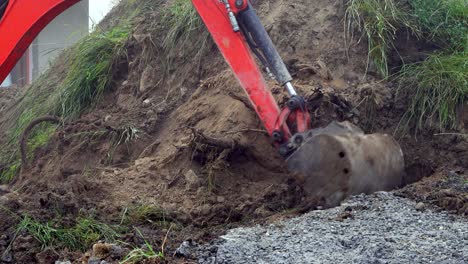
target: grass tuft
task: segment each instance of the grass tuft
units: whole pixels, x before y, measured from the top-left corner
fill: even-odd
[[[355,29],[367,38],[368,46],[368,67],[371,59],[379,72],[384,78],[389,76],[388,59],[389,51],[393,48],[393,43],[399,30],[404,27],[408,29],[414,34],[419,35],[420,31],[414,22],[414,18],[409,13],[407,8],[400,1],[386,0],[350,0],[346,9],[345,20],[347,30],[347,38],[352,40]]]
[[[163,209],[157,206],[149,204],[142,204],[137,206],[125,209],[125,210],[122,214],[121,223],[123,224],[130,225],[149,224],[154,227],[168,227],[172,225],[177,228],[179,225],[174,217],[169,213]]]
[[[170,51],[174,49],[178,45],[184,46],[190,38],[191,33],[201,28],[203,24],[190,0],[174,0],[163,12],[162,19],[162,23],[164,27],[169,29],[166,36],[163,41],[163,46],[166,51]]]
[[[349,0],[346,12],[347,39],[352,38],[355,28],[367,37],[369,50],[368,55],[369,61],[372,60],[380,73],[383,77],[389,77],[388,58],[390,51],[397,51],[393,43],[398,31],[408,31],[418,37],[423,38],[440,49],[427,57],[424,61],[403,66],[396,75],[399,82],[399,91],[404,91],[411,102],[402,121],[405,127],[415,124],[416,130],[437,125],[440,130],[457,128],[457,108],[465,102],[468,95],[467,85],[468,79],[467,73],[468,49],[468,6],[466,0],[411,0],[407,1],[389,0]]]
[[[51,222],[43,224],[29,216],[25,216],[18,225],[16,233],[25,232],[32,236],[41,244],[43,248],[47,247],[60,248],[66,248],[72,250],[79,250],[84,251],[88,249],[91,245],[99,240],[104,240],[108,242],[115,241],[120,236],[114,227],[99,222],[91,218],[86,218],[82,217],[77,219],[75,225],[67,228],[65,227],[56,228]]]
[[[57,100],[59,108],[56,111],[58,115],[64,118],[72,118],[76,117],[95,102],[98,101],[104,92],[109,89],[113,75],[112,71],[115,60],[121,57],[124,51],[124,44],[128,37],[129,31],[128,27],[117,27],[107,32],[95,32],[77,45],[72,57],[69,71],[64,81],[61,91],[56,95],[61,98]]]
[[[418,63],[406,65],[402,68],[399,78],[400,82],[400,90],[405,90],[411,92],[411,103],[405,117],[407,124],[412,120],[416,120],[417,129],[422,129],[425,125],[432,126],[436,120],[440,129],[447,128],[456,128],[457,122],[457,107],[465,102],[468,97],[468,56],[467,52],[460,52],[448,55],[439,53],[429,56],[425,61]]]
[[[132,264],[143,263],[143,261],[145,261],[149,263],[154,263],[152,262],[153,260],[156,264],[157,262],[155,261],[161,261],[165,259],[163,251],[158,251],[154,250],[153,246],[144,238],[140,230],[136,229],[136,230],[140,236],[144,241],[144,246],[140,248],[135,248],[129,252],[125,258],[119,263],[124,264]]]
[[[454,51],[468,51],[468,2],[465,0],[441,0],[437,1],[433,0],[409,0],[413,12],[428,39],[433,41],[443,48],[444,48]]]
[[[21,163],[22,162],[18,159],[10,163],[7,167],[2,169],[1,171],[0,180],[0,184],[7,184],[12,181],[14,177],[18,174],[20,170]]]

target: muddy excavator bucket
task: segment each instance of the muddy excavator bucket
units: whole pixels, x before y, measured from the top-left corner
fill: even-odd
[[[304,143],[293,153],[288,157],[287,162],[290,171],[297,173],[303,182],[304,190],[308,196],[324,199],[328,206],[334,206],[350,195],[395,189],[401,184],[404,173],[404,162],[402,150],[399,145],[391,136],[383,134],[375,134],[365,135],[361,129],[348,122],[339,123],[335,121],[325,128],[315,129],[303,134],[294,136],[300,138],[292,139],[298,141],[303,139]]]

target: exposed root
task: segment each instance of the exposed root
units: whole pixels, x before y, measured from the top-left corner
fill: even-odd
[[[247,145],[242,143],[238,140],[230,138],[216,138],[209,136],[205,134],[201,131],[195,128],[191,128],[194,137],[194,141],[198,143],[203,144],[222,149],[245,149],[249,146]]]
[[[58,124],[61,120],[59,117],[55,116],[44,116],[31,121],[30,123],[24,130],[20,138],[20,143],[19,141],[20,146],[21,158],[21,166],[22,170],[26,168],[27,168],[28,164],[27,157],[27,143],[29,135],[33,128],[43,122],[49,122]]]
[[[229,92],[228,95],[232,98],[241,102],[249,109],[255,112],[255,110],[252,104],[248,98],[244,96],[240,96],[232,92]]]
[[[227,167],[229,166],[226,161],[231,153],[232,153],[232,149],[224,149],[214,161],[210,164],[209,165],[207,170],[208,172],[208,186],[211,191],[215,188],[215,172],[218,171],[223,171],[227,172]]]

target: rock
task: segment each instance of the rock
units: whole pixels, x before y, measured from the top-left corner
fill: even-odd
[[[5,263],[11,263],[13,262],[13,258],[12,255],[11,250],[8,250],[8,249],[2,254],[1,259],[1,261]]]
[[[102,260],[95,258],[91,258],[88,260],[88,264],[108,264],[108,262],[104,260]]]
[[[175,256],[180,257],[188,258],[188,259],[192,258],[193,250],[196,249],[197,245],[197,244],[190,240],[185,240],[187,241],[182,242],[182,244],[177,248],[175,252]]]
[[[218,196],[216,200],[217,200],[218,203],[224,203],[226,199],[224,199],[226,198],[222,196]]]
[[[323,61],[319,60],[317,60],[314,66],[315,66],[315,70],[317,75],[324,80],[333,80],[333,77],[331,72],[327,66]]]
[[[56,262],[55,260],[55,264],[72,264],[71,261],[61,261],[57,260]]]
[[[185,199],[182,204],[183,207],[186,208],[193,208],[194,204],[192,200],[190,199]]]
[[[146,116],[151,117],[149,116],[154,116],[156,114],[154,110],[151,109],[147,111]]]
[[[0,195],[2,195],[8,193],[9,191],[8,185],[0,185]]]
[[[211,206],[207,204],[203,205],[199,208],[199,211],[200,215],[205,216],[209,215],[211,211]]]
[[[111,115],[106,115],[104,119],[104,122],[106,122],[110,121],[111,117]]]
[[[88,260],[88,264],[101,264],[101,260],[98,258],[93,257]]]
[[[143,106],[148,107],[151,103],[151,99],[147,99],[143,101]]]
[[[152,87],[153,82],[152,81],[152,75],[153,69],[152,67],[148,65],[143,72],[141,76],[140,81],[139,91],[142,93],[143,93],[149,89],[151,87]]]
[[[133,38],[139,43],[143,43],[146,39],[151,38],[151,35],[149,34],[133,34]]]
[[[425,208],[425,204],[422,202],[420,202],[415,205],[415,209],[419,211],[423,211]]]
[[[127,254],[127,250],[117,245],[113,244],[111,248],[110,257],[113,259],[121,259]]]
[[[261,217],[266,217],[272,215],[272,212],[269,210],[263,205],[259,207],[254,211],[254,213],[255,215]]]
[[[186,189],[188,190],[192,189],[196,189],[201,186],[201,182],[199,178],[195,173],[193,170],[189,170],[184,174],[186,183]]]
[[[121,85],[123,86],[127,86],[129,82],[127,81],[129,80],[124,80],[126,81],[123,81]]]
[[[197,189],[197,196],[205,196],[209,191],[207,187],[203,186],[201,186],[201,187]]]
[[[168,106],[166,102],[162,102],[158,105],[160,106],[156,109],[156,113],[160,114],[165,112],[166,111],[167,111]]]

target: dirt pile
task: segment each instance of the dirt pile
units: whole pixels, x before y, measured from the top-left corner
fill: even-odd
[[[157,7],[140,19],[126,46],[128,56],[119,65],[113,88],[94,109],[77,120],[66,124],[54,136],[49,144],[36,152],[27,170],[23,170],[20,181],[2,197],[4,205],[19,214],[28,213],[45,222],[58,215],[66,219],[73,219],[80,214],[91,214],[108,223],[120,223],[128,210],[140,206],[152,206],[160,208],[171,222],[177,223],[178,230],[169,234],[168,253],[182,241],[188,239],[205,241],[233,226],[267,221],[284,215],[284,211],[304,205],[301,190],[287,172],[284,163],[264,131],[247,98],[203,29],[192,34],[186,46],[176,47],[168,64],[162,44],[165,32],[151,23],[161,17]],[[366,132],[377,131],[393,133],[404,111],[404,100],[396,100],[395,85],[381,82],[371,74],[366,75],[367,51],[365,46],[358,44],[346,48],[342,22],[344,11],[341,1],[316,0],[312,6],[309,0],[294,1],[255,1],[261,17],[292,73],[299,92],[305,96],[312,114],[314,127],[324,126],[334,120],[348,120],[364,128]],[[407,159],[408,175],[406,181],[410,183],[429,175],[442,165],[450,167],[467,165],[468,148],[463,150],[464,138],[455,136],[435,138],[429,133],[416,140],[408,134],[399,138]],[[148,221],[139,225],[145,236],[153,238],[160,246],[168,228],[153,229]],[[8,233],[16,219],[4,215],[1,224],[0,233]],[[286,100],[286,93],[272,82],[272,93],[282,105]],[[14,256],[17,260],[27,255],[13,248]],[[312,208],[322,205],[319,200],[306,204]],[[161,1],[148,1],[161,8],[165,3]],[[5,234],[0,241],[10,241],[13,237]],[[459,146],[459,152],[454,152],[451,146]],[[218,142],[232,142],[231,147]]]

